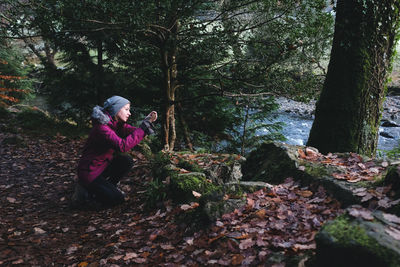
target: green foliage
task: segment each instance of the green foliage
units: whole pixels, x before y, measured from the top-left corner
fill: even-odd
[[[164,181],[165,179],[170,173],[169,169],[165,168],[171,163],[171,160],[169,156],[169,154],[163,152],[163,151],[159,151],[161,152],[156,153],[152,159],[150,163],[152,172],[154,179],[160,181]]]
[[[189,161],[182,159],[180,159],[178,164],[176,165],[179,167],[191,172],[204,172],[204,169],[200,167],[197,163],[193,161]]]
[[[167,199],[168,195],[168,186],[162,181],[158,179],[153,179],[155,180],[151,181],[147,184],[147,188],[145,194],[145,203],[146,207],[150,209],[156,207],[158,203],[159,203]]]
[[[282,124],[278,122],[271,122],[274,117],[272,112],[278,108],[278,105],[274,102],[274,98],[249,98],[241,99],[236,102],[235,108],[236,112],[234,113],[235,123],[230,131],[232,132],[230,143],[228,151],[233,153],[237,153],[244,155],[248,153],[264,142],[282,140],[285,138],[280,134]]]

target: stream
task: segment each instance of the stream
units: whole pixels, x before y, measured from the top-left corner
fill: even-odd
[[[277,101],[280,105],[280,107],[276,114],[276,118],[271,121],[274,122],[281,122],[284,124],[281,132],[287,140],[285,142],[289,144],[300,145],[306,145],[313,121],[314,117],[313,113],[315,108],[315,102],[307,103],[302,103],[283,98],[278,98]],[[391,150],[399,145],[400,135],[400,127],[390,127],[381,126],[379,129],[378,150],[383,151]],[[389,121],[395,125],[400,126],[400,96],[388,96],[385,101],[382,121]],[[267,130],[262,128],[258,134],[266,134]]]
[[[289,144],[300,145],[305,145],[307,142],[310,130],[311,130],[313,119],[294,114],[286,113],[280,113],[272,122],[283,122],[284,124],[282,131],[282,133],[287,139],[285,142]],[[379,135],[378,144],[378,150],[391,150],[397,146],[400,139],[400,127],[380,127],[379,131],[380,133],[384,132],[395,138],[390,138]],[[264,130],[261,130],[260,134],[264,134],[268,131]]]

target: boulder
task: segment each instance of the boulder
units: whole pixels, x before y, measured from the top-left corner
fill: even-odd
[[[361,266],[365,267],[386,266],[400,266],[400,232],[399,228],[400,218],[393,215],[377,211],[372,213],[366,210],[352,208],[347,210],[347,213],[325,224],[316,236],[316,256],[314,262],[311,266],[324,266],[328,267],[332,266]]]
[[[214,184],[221,185],[232,182],[239,182],[242,178],[242,173],[241,168],[242,164],[246,159],[243,157],[238,156],[234,157],[231,157],[229,161],[217,163],[213,164],[205,169],[205,172],[207,176]],[[236,155],[231,155],[234,156]]]

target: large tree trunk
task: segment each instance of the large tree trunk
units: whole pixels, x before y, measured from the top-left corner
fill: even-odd
[[[318,148],[322,153],[335,152],[355,152],[371,156],[375,156],[377,144],[379,125],[385,93],[385,87],[388,71],[390,71],[396,32],[399,24],[399,16],[400,0],[363,1],[353,0],[338,0],[334,35],[330,61],[324,86],[317,104],[315,118],[310,134],[308,145]]]

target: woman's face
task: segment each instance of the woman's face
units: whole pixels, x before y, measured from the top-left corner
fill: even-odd
[[[130,105],[129,103],[127,104],[120,109],[119,111],[116,115],[117,120],[121,121],[122,122],[127,122],[128,119],[131,114],[130,111]]]

